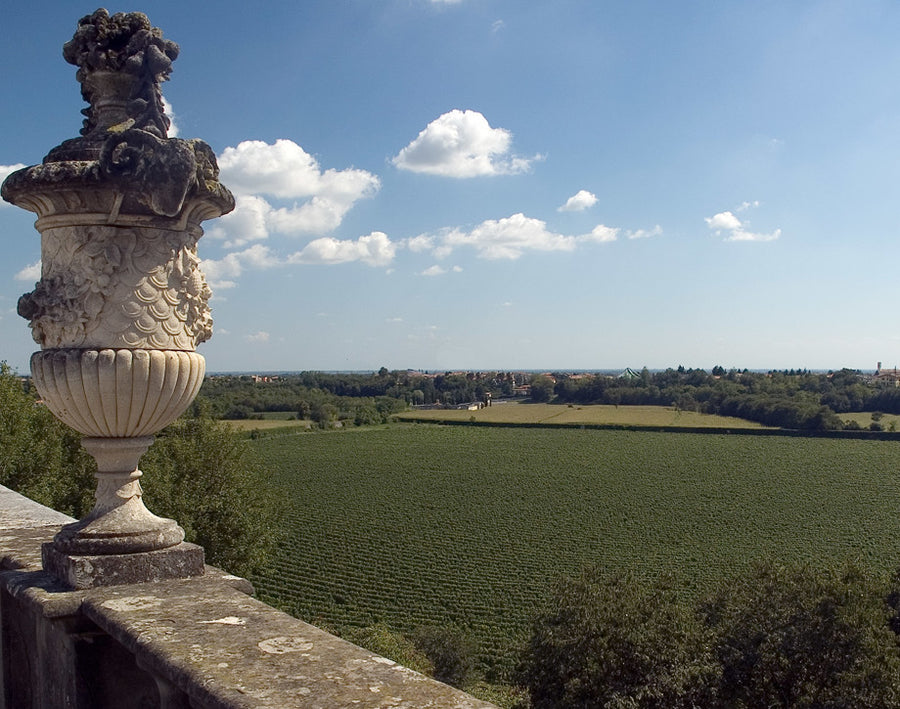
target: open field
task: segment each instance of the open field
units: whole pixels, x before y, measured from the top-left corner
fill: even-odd
[[[512,402],[499,404],[474,411],[462,410],[424,410],[401,413],[398,418],[408,420],[453,421],[479,421],[496,423],[541,424],[572,424],[626,426],[672,426],[692,428],[765,428],[761,424],[737,418],[719,416],[679,410],[669,407],[654,406],[598,405],[572,406],[553,404],[538,404]]]
[[[862,428],[868,428],[873,421],[871,412],[858,412],[856,413],[844,413],[839,415],[844,422],[856,421]],[[890,430],[896,430],[900,431],[900,416],[893,414],[883,414],[879,421],[885,431]],[[893,423],[893,429],[890,427]]]
[[[527,634],[531,616],[544,600],[548,583],[559,574],[574,573],[584,564],[632,569],[641,574],[675,571],[686,596],[700,594],[758,557],[829,564],[850,557],[887,574],[900,564],[900,442],[594,430],[532,429],[398,425],[375,429],[267,437],[252,442],[265,462],[268,482],[291,501],[284,521],[286,542],[268,577],[253,579],[260,593],[303,618],[335,628],[384,622],[406,633],[423,624],[459,625],[476,640],[480,668],[495,680],[513,667],[515,644]]]
[[[305,430],[315,425],[308,420],[289,420],[285,418],[265,418],[263,419],[250,419],[228,420],[229,424],[239,431],[268,430],[281,428],[288,429],[298,429]]]

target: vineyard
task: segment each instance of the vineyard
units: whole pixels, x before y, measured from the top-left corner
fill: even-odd
[[[466,631],[476,643],[479,667],[491,681],[501,680],[514,664],[516,645],[527,635],[531,617],[544,600],[549,582],[586,564],[631,569],[645,575],[674,571],[686,597],[695,597],[757,558],[818,562],[852,558],[886,573],[900,565],[900,446],[899,442],[584,430],[517,429],[397,424],[386,428],[266,437],[252,442],[263,459],[269,482],[291,502],[283,525],[286,539],[269,575],[254,579],[260,595],[303,618],[336,630],[383,621],[403,633],[427,625],[453,625]]]

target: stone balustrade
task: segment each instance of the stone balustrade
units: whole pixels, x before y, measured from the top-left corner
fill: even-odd
[[[2,665],[0,676],[0,709],[94,709],[121,708],[202,709],[391,707],[396,708],[448,707],[473,709],[493,706],[353,645],[253,599],[249,582],[208,566],[204,575],[188,578],[70,590],[41,567],[41,545],[73,520],[0,486],[0,626]]]

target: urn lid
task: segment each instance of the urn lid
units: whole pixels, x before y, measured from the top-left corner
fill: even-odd
[[[203,141],[167,137],[170,122],[165,112],[160,84],[169,78],[179,45],[163,37],[161,29],[152,26],[146,15],[138,12],[109,14],[104,8],[80,19],[74,37],[63,46],[63,57],[79,68],[76,76],[88,108],[81,110],[85,117],[80,136],[66,141],[50,150],[42,164],[14,172],[4,181],[0,194],[7,201],[45,217],[65,211],[106,212],[167,217],[181,217],[186,205],[193,203],[191,211],[197,221],[212,218],[233,210],[234,197],[218,180],[218,168],[213,150]],[[197,210],[198,199],[204,206]]]

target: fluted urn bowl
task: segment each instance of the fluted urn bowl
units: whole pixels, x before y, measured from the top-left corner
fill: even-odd
[[[34,382],[45,403],[54,415],[79,432],[90,437],[115,438],[138,437],[152,435],[179,417],[187,408],[198,393],[205,374],[205,361],[202,355],[190,351],[114,349],[52,349],[35,352],[31,358],[31,370]]]

